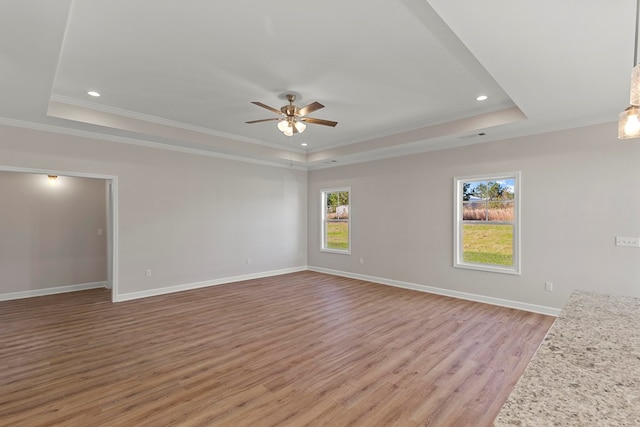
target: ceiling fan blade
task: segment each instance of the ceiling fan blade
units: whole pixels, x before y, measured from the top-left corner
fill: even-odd
[[[285,115],[279,110],[274,108],[260,102],[255,101],[251,102],[256,105],[266,109],[280,115]]]
[[[279,118],[270,118],[268,119],[264,119],[249,121],[245,122],[245,123],[250,124],[264,122],[269,121],[273,121],[282,120]]]
[[[314,118],[308,117],[304,117],[299,119],[300,120],[309,123],[322,125],[327,126],[335,127],[338,123],[338,122],[333,121]]]
[[[318,102],[314,102],[310,104],[299,109],[299,114],[300,116],[304,116],[309,114],[322,108],[324,108],[324,105],[323,105]]]

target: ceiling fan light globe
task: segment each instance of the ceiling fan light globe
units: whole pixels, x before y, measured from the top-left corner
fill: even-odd
[[[298,133],[303,133],[306,128],[306,124],[305,124],[301,122],[295,122],[295,126]]]
[[[285,136],[292,136],[293,134],[293,129],[291,127],[287,127],[287,129],[283,132]]]
[[[285,132],[289,127],[288,123],[286,120],[282,120],[278,122],[277,126],[280,131]]]

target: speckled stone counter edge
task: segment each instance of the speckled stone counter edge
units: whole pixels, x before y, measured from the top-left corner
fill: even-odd
[[[614,296],[581,291],[575,291],[556,320],[495,420],[495,426],[640,426],[640,299],[632,297]]]

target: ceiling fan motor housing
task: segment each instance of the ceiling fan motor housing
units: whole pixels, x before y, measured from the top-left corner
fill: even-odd
[[[299,116],[299,108],[294,105],[293,106],[292,104],[281,107],[280,111],[289,117],[298,116]]]

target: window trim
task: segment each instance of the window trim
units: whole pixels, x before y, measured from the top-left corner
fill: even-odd
[[[521,180],[521,171],[514,172],[494,173],[466,176],[458,176],[453,178],[454,190],[454,228],[453,263],[454,268],[468,269],[516,275],[521,275]],[[472,263],[463,261],[462,240],[462,227],[464,223],[462,220],[462,209],[463,183],[471,181],[495,181],[505,179],[514,179],[514,207],[513,252],[513,265],[504,267],[495,265]]]
[[[352,194],[350,185],[343,187],[339,187],[323,189],[320,190],[321,227],[320,228],[320,251],[323,252],[350,255],[351,253],[352,227],[351,229],[352,205]],[[348,249],[334,249],[325,247],[326,242],[325,238],[326,234],[326,194],[337,192],[349,192],[349,202],[348,231]]]

